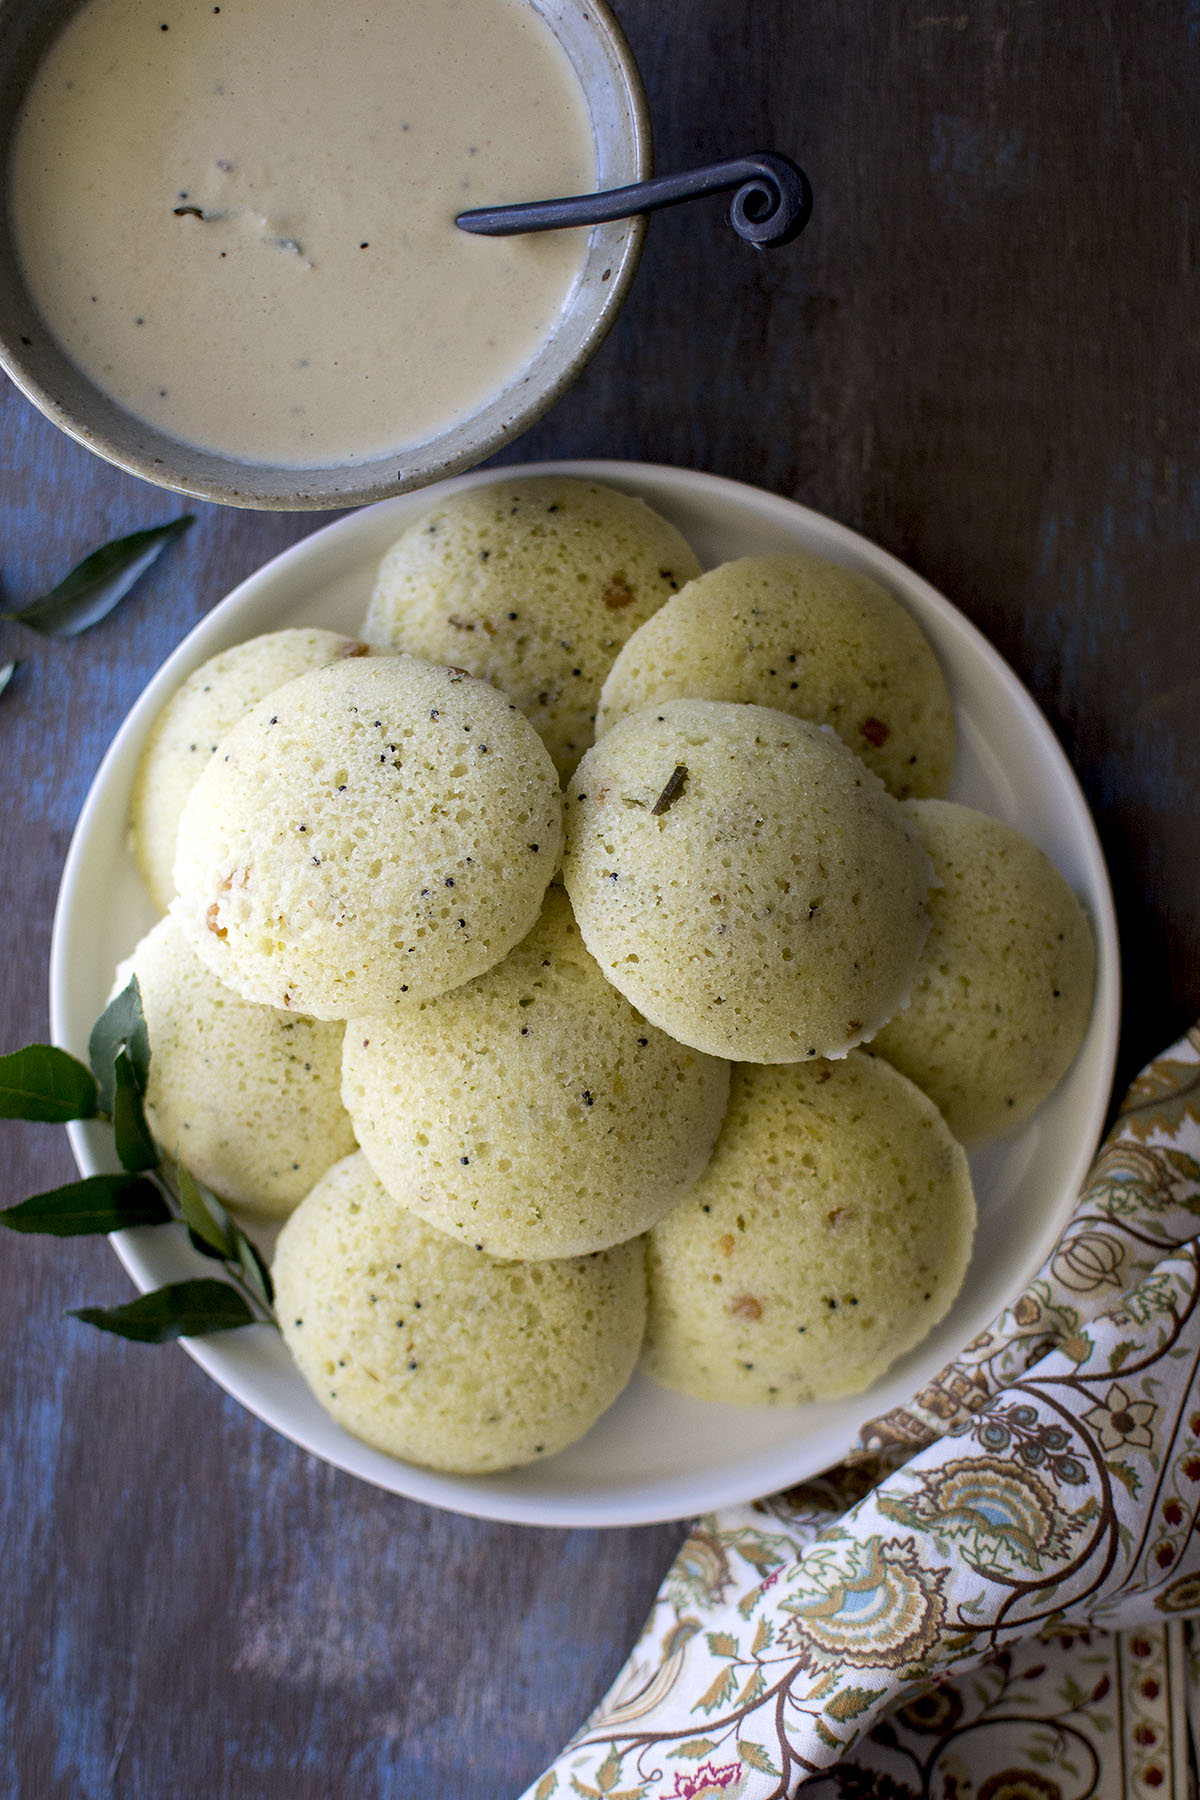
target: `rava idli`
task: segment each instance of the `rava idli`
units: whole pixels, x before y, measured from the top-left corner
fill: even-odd
[[[607,977],[645,1017],[682,1042],[713,1055],[760,1063],[839,1055],[868,1038],[906,999],[927,926],[925,898],[931,871],[914,826],[880,782],[830,731],[770,708],[682,698],[646,708],[622,720],[585,756],[567,792],[564,878],[585,943]]]
[[[342,658],[379,653],[360,641],[321,628],[291,628],[261,635],[211,657],[180,685],[157,717],[146,740],[136,770],[130,809],[130,842],[142,877],[155,903],[165,912],[175,894],[173,875],[180,815],[192,786],[227,732],[250,708],[279,687],[308,670]]]
[[[280,1234],[273,1265],[277,1317],[296,1363],[320,1404],[349,1432],[388,1454],[448,1472],[486,1473],[549,1457],[582,1436],[621,1393],[635,1366],[645,1320],[644,1247],[641,1240],[582,1258],[527,1264],[497,1261],[435,1230],[383,1189],[360,1152],[336,1164],[294,1212]]]
[[[643,1367],[655,1380],[696,1397],[745,1405],[788,1405],[858,1393],[919,1342],[949,1310],[968,1267],[976,1214],[967,1159],[932,1102],[886,1062],[859,1050],[838,1062],[734,1069],[725,1124],[707,1170],[688,1196],[648,1234],[649,1312]]]
[[[535,923],[561,848],[561,799],[550,758],[529,723],[493,686],[455,670],[405,655],[334,662],[281,687],[234,726],[192,789],[180,821],[174,914],[211,969],[246,998],[331,1020],[380,1013],[452,987],[498,962]]]
[[[409,526],[384,557],[363,629],[370,642],[463,666],[503,689],[538,729],[562,777],[568,775],[592,740],[602,682],[622,644],[660,605],[701,570],[698,560],[678,531],[641,500],[594,481],[549,476],[495,481],[453,493]]]
[[[728,1089],[729,1064],[681,1045],[645,1021],[604,977],[583,944],[562,887],[552,885],[538,926],[499,965],[463,986],[390,1017],[350,1021],[345,1032],[343,1095],[361,1145],[380,1180],[432,1225],[494,1256],[533,1259],[581,1255],[639,1235],[683,1195],[702,1172],[719,1129]]]
[[[945,795],[954,772],[956,727],[947,685],[935,653],[912,614],[879,583],[863,574],[811,554],[754,555],[723,564],[695,578],[636,631],[620,652],[603,686],[597,724],[599,737],[621,717],[643,706],[679,696],[757,703],[831,726],[897,797]]]
[[[943,801],[918,801],[906,805],[934,867],[936,884],[930,895],[930,932],[919,962],[909,1004],[877,1035],[872,1046],[934,1098],[957,1136],[971,1145],[1022,1126],[1059,1084],[1080,1049],[1091,1016],[1095,979],[1095,944],[1086,914],[1066,881],[1044,853],[1013,826],[965,806]]]
[[[149,1127],[159,1144],[229,1205],[272,1216],[285,1216],[334,1162],[355,1149],[354,1131],[340,1100],[341,1026],[247,1002],[220,983],[197,956],[169,916],[161,919],[117,970],[116,992],[136,974],[152,1049],[145,1106]]]

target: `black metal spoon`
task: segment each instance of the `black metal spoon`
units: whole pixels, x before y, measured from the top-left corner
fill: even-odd
[[[657,177],[614,190],[557,199],[467,210],[456,217],[458,227],[480,235],[502,236],[607,222],[667,207],[706,195],[736,189],[730,208],[730,221],[740,236],[761,249],[793,241],[803,230],[812,212],[812,189],[803,171],[785,155],[768,152],[732,159],[677,175]]]

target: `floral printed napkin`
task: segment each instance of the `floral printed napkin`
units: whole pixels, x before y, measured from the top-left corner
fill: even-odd
[[[801,1488],[699,1520],[670,1569],[640,1640],[608,1696],[525,1800],[773,1800],[793,1795],[891,1800],[1181,1800],[1190,1791],[1186,1701],[1200,1667],[1186,1615],[1200,1610],[1200,1026],[1135,1081],[1058,1247],[1025,1292],[906,1408],[873,1422],[846,1464]]]

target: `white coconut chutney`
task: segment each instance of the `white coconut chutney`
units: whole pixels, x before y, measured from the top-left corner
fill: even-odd
[[[595,186],[595,148],[583,93],[557,38],[526,0],[87,0],[49,49],[29,89],[16,133],[10,173],[13,233],[31,297],[71,360],[124,407],[175,437],[239,460],[306,466],[367,459],[421,443],[501,390],[547,338],[583,263],[587,233],[574,230],[506,240],[477,239],[455,228],[454,215],[466,207],[587,190]]]

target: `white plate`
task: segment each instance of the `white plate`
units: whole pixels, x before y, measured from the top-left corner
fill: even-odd
[[[400,1463],[360,1443],[338,1428],[312,1398],[275,1333],[254,1327],[185,1345],[191,1355],[225,1390],[296,1443],[355,1475],[412,1498],[472,1515],[544,1526],[618,1526],[672,1519],[765,1494],[814,1474],[846,1453],[864,1421],[908,1399],[1018,1292],[1046,1257],[1067,1218],[1102,1126],[1110,1089],[1118,1026],[1118,959],[1112,895],[1098,842],[1081,791],[1042,713],[1003,660],[950,604],[904,566],[860,537],[797,504],[721,478],[647,465],[589,462],[503,470],[501,475],[565,473],[602,480],[642,496],[682,530],[706,566],[743,554],[804,548],[872,574],[908,606],[933,642],[949,680],[959,726],[959,770],[952,797],[1012,822],[1048,852],[1089,910],[1098,945],[1098,990],[1090,1031],[1070,1075],[1021,1136],[972,1158],[979,1209],[978,1236],[964,1290],[942,1326],[864,1396],[791,1409],[737,1409],[676,1396],[639,1376],[583,1441],[542,1465],[484,1478],[450,1477]],[[291,625],[322,625],[357,633],[380,555],[402,528],[437,496],[498,478],[483,472],[381,503],[323,528],[249,578],[193,630],[152,681],[123,724],[92,785],[68,854],[56,915],[51,957],[51,1023],[55,1041],[84,1056],[90,1027],[107,1001],[113,970],[155,918],[125,844],[128,800],[138,752],[155,715],[181,680],[206,658],[255,634]],[[175,1229],[119,1233],[113,1247],[141,1289],[210,1270]],[[81,1123],[68,1128],[76,1160],[84,1174],[115,1166],[104,1129]]]

